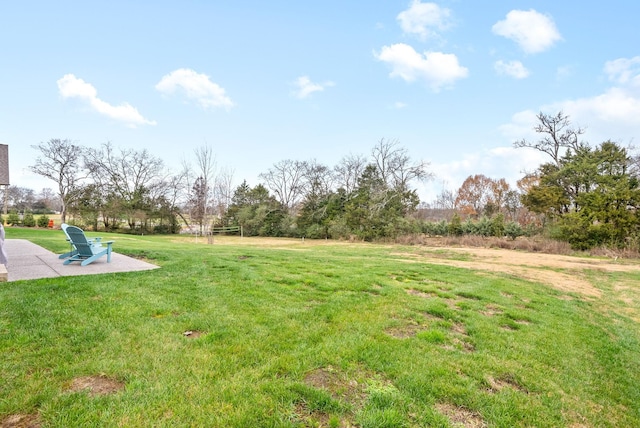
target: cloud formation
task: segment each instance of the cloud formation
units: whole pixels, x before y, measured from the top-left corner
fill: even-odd
[[[194,100],[202,107],[206,109],[211,108],[222,107],[228,109],[234,106],[234,102],[225,94],[225,89],[210,80],[209,76],[202,74],[190,69],[182,68],[173,71],[165,76],[156,84],[155,89],[166,95],[171,95],[176,92],[180,92],[184,94],[187,99]]]
[[[518,149],[511,146],[501,146],[488,149],[480,149],[474,152],[461,153],[456,159],[445,162],[432,162],[430,168],[438,179],[425,183],[423,191],[426,195],[426,201],[433,201],[443,190],[457,191],[467,177],[478,174],[480,170],[483,175],[493,179],[505,179],[514,190],[517,185],[517,181],[522,178],[525,172],[531,172],[536,169],[538,165],[548,161],[545,154],[534,150]]]
[[[118,121],[122,122],[131,127],[135,127],[138,125],[156,125],[156,122],[145,119],[136,108],[125,102],[118,106],[114,106],[98,98],[96,88],[92,85],[77,77],[73,74],[67,74],[57,81],[57,84],[60,95],[64,98],[77,98],[87,103],[91,108],[99,113]]]
[[[506,62],[501,60],[494,62],[494,68],[498,74],[503,75],[509,76],[518,79],[523,79],[529,76],[530,74],[529,70],[519,61],[510,61]]]
[[[531,54],[543,52],[551,47],[558,41],[563,40],[551,17],[547,16],[532,9],[527,11],[519,10],[513,10],[508,13],[505,20],[500,21],[493,25],[492,30],[494,34],[508,38],[516,42],[525,53]]]
[[[421,3],[420,0],[414,0],[408,9],[398,14],[397,19],[404,33],[407,34],[417,35],[420,39],[425,40],[437,36],[439,32],[448,29],[451,25],[450,20],[451,12],[449,9],[443,8],[434,3]]]
[[[316,83],[312,82],[308,76],[299,76],[293,83],[295,90],[293,91],[293,95],[300,99],[306,98],[315,92],[319,92],[324,91],[328,87],[334,86],[334,83],[330,81],[322,83]]]
[[[622,58],[607,62],[604,66],[604,72],[614,84],[603,92],[592,96],[566,100],[541,106],[539,110],[550,115],[562,111],[569,116],[572,123],[577,127],[587,128],[584,140],[596,144],[609,139],[626,143],[632,141],[640,132],[640,56],[631,58]],[[538,137],[531,130],[536,123],[535,112],[531,110],[526,110],[513,115],[511,122],[500,127],[503,134],[513,140],[525,138],[534,140]]]
[[[418,53],[411,46],[400,43],[389,46],[383,46],[379,54],[374,52],[374,56],[379,60],[388,64],[392,67],[390,77],[399,77],[408,82],[413,82],[417,80],[422,80],[434,91],[438,91],[444,87],[452,86],[457,80],[468,77],[468,69],[460,65],[455,54],[447,54],[439,52],[426,52],[423,54]]]
[[[604,70],[610,80],[619,84],[629,85],[637,87],[640,87],[640,56],[636,56],[632,58],[621,58],[611,61],[606,62],[605,65]]]

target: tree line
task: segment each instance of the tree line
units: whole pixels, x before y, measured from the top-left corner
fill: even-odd
[[[40,153],[30,170],[55,181],[58,195],[43,192],[42,199],[57,200],[64,222],[69,215],[73,221],[88,227],[146,233],[176,233],[183,230],[207,235],[217,226],[241,225],[245,235],[374,240],[416,233],[435,235],[451,234],[506,235],[513,238],[526,233],[543,233],[570,242],[576,249],[600,245],[640,247],[640,220],[638,212],[640,201],[640,161],[633,149],[608,140],[594,147],[580,140],[585,130],[573,127],[568,116],[560,112],[554,115],[539,113],[534,129],[539,137],[536,141],[519,140],[514,147],[544,152],[550,160],[524,175],[513,189],[504,178],[496,179],[477,174],[469,176],[456,191],[445,190],[429,203],[419,201],[416,185],[433,177],[427,162],[413,160],[397,140],[380,139],[367,155],[349,154],[332,167],[310,160],[283,159],[258,176],[261,182],[253,187],[245,181],[233,188],[233,171],[218,168],[212,147],[201,147],[195,151],[195,167],[183,161],[182,169],[176,173],[169,171],[161,160],[146,150],[119,149],[107,142],[97,149],[82,147],[68,140],[53,139],[33,147]]]

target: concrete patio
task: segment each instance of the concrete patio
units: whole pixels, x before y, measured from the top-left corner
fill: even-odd
[[[59,259],[58,255],[25,239],[6,239],[5,244],[5,249],[8,256],[8,281],[13,281],[68,276],[137,271],[149,270],[159,268],[158,266],[120,254],[112,252],[111,262],[107,264],[107,256],[103,257],[86,266],[80,266],[80,263],[72,263],[68,265],[63,265],[63,260]]]

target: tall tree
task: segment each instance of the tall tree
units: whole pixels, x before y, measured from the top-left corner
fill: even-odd
[[[357,187],[358,181],[364,170],[367,165],[367,161],[366,156],[350,154],[350,155],[343,157],[338,164],[334,167],[334,171],[337,188],[343,188],[347,194],[353,192]]]
[[[164,180],[164,164],[162,160],[154,156],[146,149],[139,151],[131,149],[123,149],[117,150],[109,143],[104,143],[100,149],[87,150],[85,158],[85,164],[91,173],[91,176],[102,191],[106,206],[110,209],[125,215],[130,228],[135,229],[138,222],[141,227],[146,227],[146,223],[153,204],[153,200],[166,186]]]
[[[191,190],[189,202],[190,210],[190,217],[199,227],[199,232],[200,234],[204,233],[205,229],[207,211],[206,207],[208,199],[208,189],[204,178],[200,175],[196,180]]]
[[[73,200],[80,186],[81,182],[85,177],[82,166],[82,161],[84,152],[84,148],[74,144],[70,139],[50,139],[50,140],[31,147],[39,151],[40,155],[35,159],[35,164],[28,168],[36,174],[52,180],[57,183],[57,189],[61,204],[61,221],[66,223],[67,207]]]
[[[632,161],[627,151],[615,143],[608,141],[601,144],[595,149],[584,146],[579,147],[575,153],[567,153],[560,161],[559,167],[551,163],[542,165],[539,170],[540,177],[539,183],[530,187],[528,193],[522,197],[523,204],[533,211],[544,214],[549,218],[557,220],[560,226],[560,237],[571,243],[574,247],[583,249],[602,244],[623,245],[629,237],[637,238],[640,231],[640,181],[628,172]]]
[[[305,174],[308,168],[308,162],[286,159],[275,164],[266,173],[262,173],[258,176],[264,181],[267,188],[274,194],[276,198],[291,215],[296,212],[298,204],[304,195],[305,185]]]
[[[389,186],[401,190],[408,190],[409,183],[413,180],[423,181],[429,179],[433,176],[427,170],[429,164],[424,161],[413,162],[408,154],[406,148],[400,146],[400,143],[396,140],[390,140],[382,139],[372,148],[372,155],[373,163],[376,167],[380,178]]]
[[[457,192],[456,205],[461,212],[466,215],[476,217],[482,214],[486,205],[490,202],[492,193],[492,188],[494,181],[490,178],[482,174],[476,174],[466,178]]]
[[[569,116],[560,111],[555,116],[540,112],[536,117],[538,122],[533,128],[535,132],[541,135],[540,140],[534,142],[523,139],[515,142],[514,147],[519,148],[524,147],[533,148],[550,156],[555,164],[559,166],[560,160],[567,150],[577,150],[580,144],[579,138],[585,131],[582,127],[575,128],[571,126],[571,122]]]

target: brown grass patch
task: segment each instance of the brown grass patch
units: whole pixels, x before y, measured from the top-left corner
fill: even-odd
[[[477,413],[463,407],[457,406],[447,403],[437,403],[435,406],[436,410],[448,418],[454,427],[475,428],[482,428],[488,426],[481,416]]]
[[[385,330],[385,333],[395,338],[401,339],[405,339],[415,337],[417,333],[423,330],[424,328],[423,326],[416,324],[407,324],[407,325],[396,327],[391,327]]]
[[[14,414],[6,417],[2,420],[0,420],[0,428],[40,428],[42,424],[39,414]]]
[[[475,352],[475,347],[473,344],[462,338],[454,337],[452,340],[454,347],[467,353],[471,353]]]
[[[295,405],[294,411],[296,422],[302,422],[305,427],[313,427],[322,428],[334,426],[341,428],[348,428],[357,427],[350,420],[341,418],[336,426],[335,424],[337,418],[333,418],[327,413],[315,410],[310,410],[305,402],[300,402]]]
[[[506,388],[509,388],[521,392],[528,393],[527,389],[522,386],[510,375],[506,375],[498,378],[495,378],[490,376],[486,379],[489,386],[489,392],[494,393],[498,392]]]
[[[419,290],[413,289],[407,289],[405,290],[407,294],[413,295],[424,298],[431,298],[438,297],[435,293],[427,292],[423,292]]]
[[[112,394],[124,389],[125,385],[121,382],[103,375],[99,375],[95,376],[86,376],[73,379],[68,389],[68,392],[76,392],[87,391],[90,396],[107,395]]]
[[[364,385],[350,378],[345,374],[330,366],[323,368],[319,368],[308,373],[304,379],[305,384],[314,388],[324,390],[330,393],[333,398],[345,400],[350,403],[358,404],[364,402]]]
[[[497,315],[502,314],[503,312],[500,308],[492,304],[488,304],[487,306],[486,304],[486,309],[479,312],[483,315],[491,317]]]
[[[184,337],[190,338],[191,339],[195,339],[200,337],[206,334],[206,332],[195,330],[189,330],[182,333]]]

